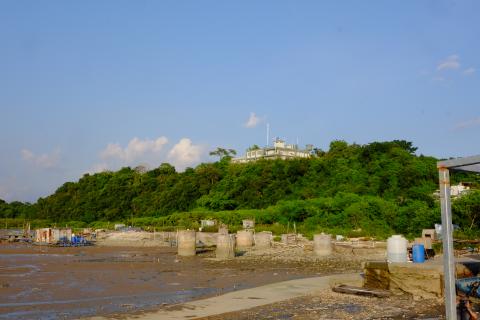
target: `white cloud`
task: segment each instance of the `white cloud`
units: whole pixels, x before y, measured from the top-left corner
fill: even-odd
[[[261,119],[253,112],[251,112],[249,117],[247,121],[244,125],[248,128],[253,128],[257,126],[261,121]]]
[[[101,153],[101,155],[100,155],[102,159],[116,158],[123,159],[125,158],[125,153],[124,151],[119,144],[115,143],[116,144],[111,143],[107,145],[107,146]]]
[[[456,70],[456,69],[460,68],[461,65],[459,60],[459,56],[457,55],[452,55],[441,61],[437,66],[437,71],[448,70]]]
[[[148,168],[156,167],[164,162],[169,162],[179,170],[183,170],[186,166],[191,166],[201,161],[206,152],[205,146],[193,144],[191,140],[187,138],[183,138],[176,144],[172,147],[168,149],[168,139],[163,136],[153,140],[134,138],[124,147],[117,143],[110,143],[99,154],[99,162],[93,165],[87,172],[92,173],[110,170],[116,170],[124,166],[136,167],[141,166]]]
[[[472,127],[480,126],[480,117],[478,117],[476,118],[470,119],[459,123],[454,127],[457,129],[466,129]]]
[[[476,69],[472,67],[465,69],[463,72],[464,75],[471,75],[475,73],[476,71]]]
[[[53,152],[37,155],[28,149],[21,149],[21,155],[22,159],[27,162],[38,167],[47,169],[52,168],[57,166],[60,160],[60,149],[56,148]]]
[[[22,158],[25,160],[30,160],[34,159],[35,156],[34,156],[33,152],[29,151],[31,150],[26,149],[22,149],[21,152]]]
[[[186,138],[182,138],[179,142],[172,147],[168,154],[168,158],[172,161],[174,166],[182,169],[186,167],[199,162],[205,152],[205,148],[200,145],[194,145],[190,139]]]
[[[103,160],[113,159],[117,159],[121,161],[126,164],[143,159],[147,155],[152,155],[159,154],[162,150],[164,146],[168,143],[168,139],[163,136],[155,140],[151,140],[147,139],[143,140],[139,139],[136,137],[131,140],[125,148],[123,148],[117,143],[112,143],[108,144],[106,148],[102,151],[100,155]]]

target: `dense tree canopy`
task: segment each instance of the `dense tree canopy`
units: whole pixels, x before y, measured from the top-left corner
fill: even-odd
[[[272,208],[276,218],[269,219],[265,216],[265,221],[274,222],[302,221],[329,226],[343,225],[349,228],[368,228],[406,232],[414,232],[421,227],[428,227],[439,219],[438,205],[432,195],[439,185],[435,158],[415,154],[416,149],[411,142],[395,140],[387,142],[375,142],[365,145],[349,144],[344,141],[333,141],[327,153],[318,149],[310,159],[282,160],[264,160],[243,164],[230,163],[230,156],[235,152],[220,148],[212,153],[221,157],[218,162],[201,164],[195,168],[188,168],[183,172],[177,172],[173,166],[165,163],[152,170],[124,168],[118,171],[84,175],[78,182],[67,182],[46,198],[41,198],[34,204],[15,202],[10,203],[0,200],[0,217],[6,218],[45,219],[56,222],[76,220],[88,223],[99,220],[114,221],[144,217],[162,217],[177,212],[196,210],[212,211]],[[469,228],[477,228],[480,224],[480,197],[475,192],[453,204],[457,222]],[[479,181],[478,175],[456,175],[453,179],[467,179],[475,184]]]

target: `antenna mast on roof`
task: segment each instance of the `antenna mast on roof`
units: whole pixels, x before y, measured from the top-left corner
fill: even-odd
[[[267,143],[267,148],[269,145],[269,141],[270,127],[269,123],[266,124],[267,128],[267,135],[266,139]]]

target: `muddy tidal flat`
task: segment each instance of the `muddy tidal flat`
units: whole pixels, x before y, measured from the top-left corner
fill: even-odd
[[[135,318],[141,319],[162,310],[181,310],[186,302],[222,295],[226,293],[289,280],[337,274],[360,273],[362,260],[381,259],[384,255],[383,249],[353,250],[338,249],[328,258],[317,259],[308,245],[283,246],[277,243],[273,248],[260,251],[254,249],[243,252],[233,260],[217,261],[213,251],[197,252],[197,257],[185,258],[176,256],[176,248],[164,247],[81,247],[73,248],[51,247],[22,244],[0,244],[0,319],[74,319],[101,316],[114,319]],[[210,316],[202,319],[210,320],[288,319],[297,320],[324,319],[443,319],[444,307],[437,301],[416,301],[407,296],[393,297],[385,299],[354,296],[335,293],[329,289],[324,291],[283,301]]]
[[[97,315],[116,315],[153,310],[183,302],[280,281],[344,271],[358,268],[359,264],[343,264],[339,270],[335,265],[320,263],[308,263],[294,260],[284,261],[264,259],[248,255],[228,261],[215,261],[213,252],[206,251],[192,258],[181,258],[176,256],[176,248],[146,248],[92,247],[71,248],[47,247],[18,244],[1,244],[0,249],[0,319],[72,319]]]

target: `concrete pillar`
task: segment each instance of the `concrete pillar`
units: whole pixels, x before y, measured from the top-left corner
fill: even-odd
[[[250,230],[239,230],[241,231],[237,231],[237,240],[236,238],[238,248],[251,248],[253,245],[253,232]]]
[[[216,258],[221,259],[233,259],[235,256],[235,235],[223,234],[218,234],[217,239],[216,254]]]
[[[329,256],[332,252],[332,247],[331,236],[326,234],[316,234],[318,235],[314,235],[314,251],[315,255],[320,256]]]
[[[177,244],[178,246],[178,255],[181,256],[195,256],[196,254],[196,232],[193,230],[183,230],[178,232]]]
[[[255,248],[260,249],[267,249],[271,247],[272,237],[272,233],[270,232],[258,232],[260,233],[255,233],[254,238],[255,244]]]

